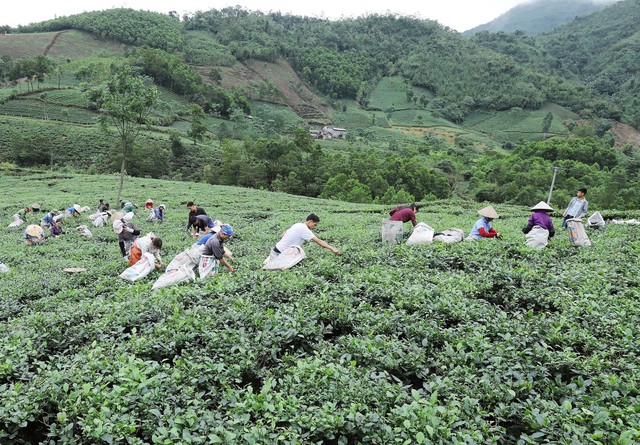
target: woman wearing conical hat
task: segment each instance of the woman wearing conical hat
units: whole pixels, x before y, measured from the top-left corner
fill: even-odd
[[[466,240],[474,240],[488,238],[501,238],[501,236],[491,225],[492,220],[500,217],[492,206],[487,206],[477,212],[482,217],[477,220]]]
[[[541,201],[529,210],[533,210],[533,213],[529,219],[526,226],[522,230],[524,234],[528,234],[534,226],[538,226],[549,231],[549,239],[555,235],[555,229],[549,213],[555,210],[543,201]]]
[[[45,240],[44,230],[38,225],[33,224],[27,227],[24,232],[24,240],[27,245],[34,245],[43,243]]]

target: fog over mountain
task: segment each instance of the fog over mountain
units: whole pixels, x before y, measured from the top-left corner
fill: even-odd
[[[471,35],[481,31],[497,32],[501,31],[508,32],[521,31],[529,35],[537,35],[549,31],[558,26],[569,22],[578,17],[583,17],[617,2],[619,0],[568,0],[564,1],[550,0],[536,0],[519,4],[490,22],[473,28],[464,32],[465,35]]]

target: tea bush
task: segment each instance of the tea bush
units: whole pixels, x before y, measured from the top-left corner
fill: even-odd
[[[124,198],[141,205],[148,197],[167,205],[166,222],[158,225],[135,220],[143,232],[152,231],[164,239],[163,256],[167,261],[193,242],[185,233],[188,200],[195,200],[213,217],[232,224],[238,236],[227,244],[236,258],[236,272],[152,292],[150,287],[161,271],[133,285],[116,277],[125,268],[112,227],[94,228],[91,241],[72,232],[30,248],[22,243],[20,230],[6,228],[16,210],[35,201],[45,208],[65,208],[75,203],[94,207],[101,196],[108,202],[117,189],[117,176],[36,173],[0,177],[0,222],[0,260],[11,268],[0,280],[0,443],[145,443],[464,444],[634,444],[640,440],[638,389],[640,346],[636,333],[639,320],[640,233],[637,226],[610,226],[588,232],[594,246],[581,249],[571,247],[562,229],[544,251],[528,249],[520,230],[530,214],[525,207],[496,205],[501,218],[493,223],[505,239],[449,245],[389,246],[380,242],[380,223],[388,208],[204,184],[127,178]],[[289,271],[263,272],[260,265],[282,232],[311,212],[321,215],[317,235],[343,251],[338,257],[312,243],[304,246],[309,258]],[[457,226],[468,232],[477,217],[475,203],[443,200],[428,203],[417,216],[438,230]],[[65,231],[87,221],[84,215],[77,222],[66,220]],[[86,267],[83,273],[65,274],[64,267]],[[638,211],[623,214],[638,218]]]

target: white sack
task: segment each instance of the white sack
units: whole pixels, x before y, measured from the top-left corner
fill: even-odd
[[[582,222],[580,218],[575,218],[567,220],[567,226],[569,234],[569,240],[572,245],[576,247],[584,247],[591,246],[591,243],[587,235]]]
[[[94,227],[104,227],[106,224],[108,217],[109,216],[98,216],[98,217],[94,219],[92,223]]]
[[[457,228],[448,228],[439,234],[433,237],[433,242],[437,241],[442,242],[449,244],[459,242],[464,239],[464,230]]]
[[[161,276],[158,279],[153,285],[152,290],[156,290],[173,285],[186,281],[194,281],[196,277],[194,271],[189,267],[184,265],[174,269],[168,270]]]
[[[548,242],[549,234],[548,230],[536,225],[526,235],[526,245],[530,247],[541,249],[547,246]]]
[[[588,218],[587,223],[588,226],[601,228],[605,226],[605,222],[600,212],[596,211],[592,216]]]
[[[153,254],[148,253],[144,253],[140,260],[120,274],[119,277],[125,280],[133,282],[145,277],[154,269],[155,265],[155,258]]]
[[[303,249],[299,246],[292,246],[274,258],[268,257],[263,263],[263,269],[268,270],[281,270],[288,269],[299,263],[301,261],[307,257]]]
[[[220,261],[216,259],[212,256],[205,255],[201,255],[198,268],[199,272],[200,279],[202,280],[206,278],[211,275],[215,275],[218,271]]]
[[[407,245],[428,244],[432,242],[435,233],[434,229],[426,224],[421,222],[415,226],[411,235],[407,241]]]
[[[191,248],[184,251],[175,256],[173,260],[169,264],[166,269],[167,272],[173,270],[179,269],[184,266],[188,267],[189,269],[193,269],[199,262],[200,257],[204,249],[203,245],[194,244]]]
[[[19,216],[20,215],[14,215],[13,218],[13,222],[8,225],[8,227],[18,227],[25,223],[24,222]]]

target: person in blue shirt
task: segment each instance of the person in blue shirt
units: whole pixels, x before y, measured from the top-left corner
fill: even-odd
[[[40,224],[43,229],[45,230],[49,230],[54,224],[55,223],[54,218],[57,214],[58,213],[56,209],[52,209],[50,212],[46,213],[42,219]]]
[[[499,217],[499,216],[492,206],[488,206],[478,211],[478,214],[482,217],[476,221],[469,235],[466,239],[469,240],[475,240],[487,238],[496,238],[500,240],[501,236],[491,225],[491,221]]]

